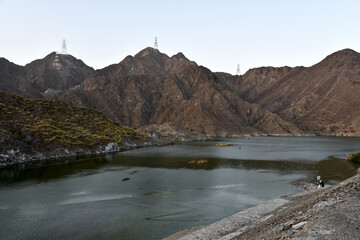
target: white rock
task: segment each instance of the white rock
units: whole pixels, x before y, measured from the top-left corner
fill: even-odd
[[[105,152],[112,152],[119,151],[120,149],[118,145],[116,144],[118,143],[112,142],[111,142],[106,145],[108,146],[105,146]]]
[[[296,230],[302,228],[306,223],[307,225],[307,221],[302,221],[304,222],[301,222],[292,226],[292,228]]]

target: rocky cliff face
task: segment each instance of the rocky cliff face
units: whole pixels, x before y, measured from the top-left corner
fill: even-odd
[[[360,101],[356,94],[360,91],[360,53],[347,49],[332,54],[319,63],[311,67],[280,68],[264,67],[252,69],[242,76],[235,76],[224,73],[215,73],[189,60],[181,53],[170,57],[152,48],[146,48],[134,56],[128,56],[121,62],[96,71],[86,65],[81,61],[69,55],[50,54],[43,59],[37,60],[23,67],[14,64],[4,59],[0,59],[0,89],[11,91],[24,96],[40,98],[60,98],[80,106],[84,106],[101,111],[108,117],[122,124],[135,127],[169,124],[175,128],[180,127],[195,134],[202,134],[222,136],[244,134],[291,134],[312,133],[342,135],[360,135]]]
[[[259,68],[255,68],[248,71],[242,76],[235,78],[234,83],[234,91],[245,99],[252,102],[258,102],[264,92],[276,84],[280,80],[284,78],[285,76],[290,77],[294,73],[303,68],[300,67],[296,68],[284,67],[279,68],[269,67],[261,67]]]
[[[291,68],[286,67],[280,68],[262,68],[250,70],[240,79],[234,78],[228,81],[236,82],[236,90],[237,94],[246,100],[258,103],[270,111],[278,114],[286,120],[292,122],[302,129],[308,132],[339,135],[360,135],[360,109],[358,108],[360,101],[356,96],[360,91],[360,54],[350,49],[345,49],[332,54],[316,65],[307,68],[303,67]]]
[[[255,133],[287,134],[292,133],[296,134],[302,132],[293,125],[283,120],[275,114],[266,110],[257,104],[251,104],[242,100],[239,96],[235,94],[227,83],[209,70],[189,60],[181,53],[170,57],[152,48],[147,48],[133,56],[128,56],[122,62],[97,71],[84,81],[79,88],[67,91],[61,98],[72,102],[102,111],[109,117],[125,125],[136,127],[154,124],[160,125],[166,123],[171,123],[177,126],[204,134],[222,136],[234,134]]]
[[[83,82],[84,79],[89,76],[94,72],[94,69],[90,67],[85,64],[80,60],[70,55],[57,54],[54,52],[42,59],[36,60],[25,66],[26,75],[27,79],[26,84],[32,86],[38,90],[44,97],[51,97],[59,91],[63,91],[69,89],[78,85]]]
[[[61,157],[93,154],[111,152],[115,152],[126,149],[158,143],[142,133],[133,129],[127,127],[121,126],[106,118],[102,113],[84,108],[76,108],[65,102],[57,100],[32,99],[19,96],[12,93],[0,91],[0,168],[8,166],[17,163]]]
[[[74,87],[80,84],[86,77],[90,76],[94,69],[88,66],[78,59],[70,55],[57,54],[54,52],[42,59],[36,60],[26,65],[25,67],[16,65],[4,59],[0,59],[0,85],[1,89],[11,91],[29,97],[44,98],[54,97],[66,90]]]
[[[24,68],[11,62],[4,58],[0,58],[0,90],[6,90],[18,93],[20,93],[19,86],[19,84],[25,81],[26,79],[26,74]]]

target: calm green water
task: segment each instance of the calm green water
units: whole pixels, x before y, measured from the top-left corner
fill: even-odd
[[[342,160],[348,152],[360,152],[360,138],[304,137],[251,137],[253,138],[223,139],[221,141],[235,144],[229,147],[215,147],[216,141],[186,143],[171,146],[146,148],[110,155],[75,159],[29,166],[21,166],[0,171],[0,239],[160,239],[178,231],[195,226],[208,224],[275,197],[300,191],[305,183],[315,180],[318,174],[328,183],[335,183],[353,175],[359,166]],[[197,164],[195,160],[207,160],[202,164]]]

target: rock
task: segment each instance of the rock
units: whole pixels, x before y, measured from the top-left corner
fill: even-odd
[[[177,141],[185,141],[200,140],[204,140],[208,139],[208,137],[202,134],[190,131],[184,128],[179,127],[171,123],[166,123],[159,125],[153,124],[141,127],[139,130],[145,133],[149,136],[150,136],[155,140],[166,143],[171,144]]]
[[[106,145],[108,146],[105,146],[105,152],[115,152],[120,151],[120,147],[116,144],[118,143],[113,142],[111,142]]]
[[[293,228],[292,230],[291,228],[290,230],[284,233],[283,236],[286,237],[287,237],[293,234],[294,232]]]
[[[307,225],[307,221],[302,221],[304,222],[301,222],[292,226],[293,229],[296,230],[301,229],[306,223]]]
[[[77,91],[68,90],[60,97],[64,100],[94,109],[100,109],[109,118],[124,125],[138,128],[153,124],[160,126],[169,123],[187,130],[186,136],[178,136],[180,141],[193,133],[211,136],[225,136],[257,133],[258,134],[278,134],[289,135],[303,132],[289,122],[282,119],[275,113],[269,111],[258,104],[244,101],[223,81],[216,74],[188,59],[181,53],[172,58],[155,49],[146,48],[133,57],[129,56],[119,63],[96,71],[85,79]],[[153,137],[158,137],[156,133],[150,133]]]
[[[10,62],[2,57],[0,60],[0,73],[1,77],[0,88],[6,90],[25,96],[39,98],[50,98],[58,96],[62,92],[78,85],[82,83],[84,79],[91,75],[94,71],[94,69],[88,66],[81,60],[69,55],[60,55],[53,52],[42,59],[35,60],[24,66],[19,66]],[[60,67],[54,67],[54,61],[58,61]]]
[[[299,67],[291,68],[287,67],[275,68],[270,67],[256,68],[250,70],[236,80],[232,78],[228,78],[227,82],[232,83],[235,89],[242,98],[246,101],[255,102],[276,113],[285,120],[293,120],[300,129],[314,133],[334,135],[355,136],[360,134],[360,117],[359,113],[354,113],[353,106],[359,106],[360,102],[360,98],[347,98],[349,92],[353,93],[358,92],[360,88],[359,73],[360,53],[349,49],[344,49],[330,55],[320,62],[310,67]]]
[[[360,163],[360,153],[355,153],[357,154],[347,154],[346,157],[347,160],[350,161],[357,163]]]
[[[285,224],[282,228],[282,231],[286,231],[290,229],[291,227],[291,225],[289,225]]]
[[[308,191],[312,191],[317,189],[317,186],[315,184],[311,183],[306,185],[305,184],[304,189]]]

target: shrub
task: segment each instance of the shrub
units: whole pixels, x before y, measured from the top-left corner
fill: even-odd
[[[348,154],[347,156],[347,160],[355,162],[360,163],[360,153],[355,153],[357,154]]]
[[[229,143],[219,143],[215,145],[221,147],[231,146],[234,144]]]
[[[11,132],[17,136],[21,137],[24,132],[30,133],[38,141],[55,144],[64,144],[74,146],[83,146],[92,147],[109,142],[116,142],[119,146],[122,142],[122,138],[126,137],[134,139],[142,138],[147,139],[146,135],[134,129],[122,126],[113,121],[106,118],[102,113],[88,109],[69,106],[69,104],[56,100],[50,100],[28,99],[5,93],[0,91],[0,95],[5,103],[0,103],[0,116],[7,119],[6,123],[10,126]],[[5,121],[0,122],[0,127],[10,127],[4,125]]]

